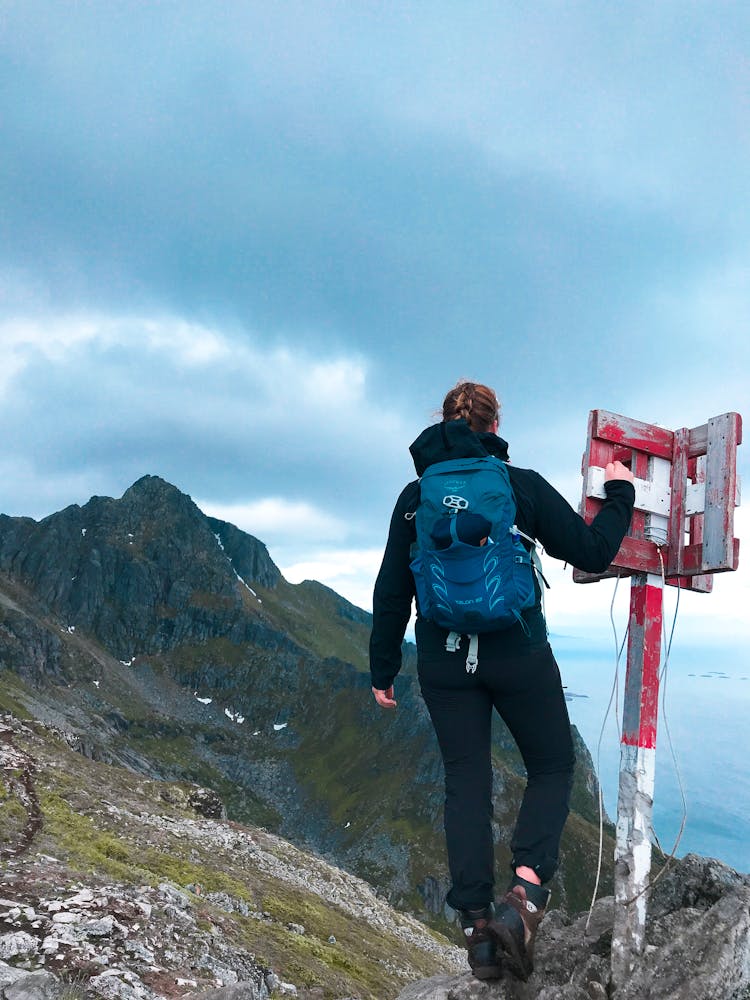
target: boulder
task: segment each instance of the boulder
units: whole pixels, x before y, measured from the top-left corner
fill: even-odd
[[[649,907],[645,951],[628,983],[612,994],[610,979],[610,956],[614,901],[610,898],[596,902],[589,921],[585,913],[571,920],[559,911],[551,911],[542,926],[536,948],[535,971],[527,984],[510,978],[481,983],[468,972],[460,976],[440,976],[412,984],[400,993],[398,1000],[477,1000],[484,997],[499,1000],[603,1000],[612,995],[614,1000],[746,1000],[750,995],[750,878],[717,861],[689,855],[676,864],[653,889]]]
[[[36,952],[38,944],[37,939],[27,933],[22,931],[0,934],[0,960],[4,960],[18,956]]]
[[[5,988],[4,995],[5,1000],[61,1000],[65,991],[64,984],[52,974],[45,971],[38,971],[24,976]]]
[[[187,801],[190,808],[198,814],[209,819],[225,819],[227,815],[225,806],[217,793],[210,789],[199,787],[189,793]]]
[[[4,962],[0,961],[0,996],[5,988],[13,983],[29,974],[27,970],[18,969]]]

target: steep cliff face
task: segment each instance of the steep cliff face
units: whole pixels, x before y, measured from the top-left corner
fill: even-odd
[[[206,520],[213,531],[216,538],[237,574],[242,578],[252,581],[261,586],[272,589],[283,579],[280,572],[271,559],[264,544],[231,524],[208,516]]]
[[[447,878],[442,835],[442,770],[433,733],[415,681],[413,649],[406,649],[397,713],[381,713],[371,698],[366,666],[370,616],[319,583],[289,584],[275,567],[263,543],[229,524],[205,516],[187,495],[155,476],[137,481],[119,500],[97,497],[82,507],[72,506],[43,520],[0,517],[0,708],[31,713],[77,732],[81,749],[94,759],[122,763],[151,777],[194,781],[217,790],[233,818],[260,823],[333,858],[379,887],[394,901],[440,923]],[[564,838],[559,892],[570,908],[583,905],[591,889],[590,862],[598,836],[589,757],[581,744],[572,815]],[[523,783],[523,765],[502,725],[495,735],[497,858],[501,868],[509,861],[507,845]]]

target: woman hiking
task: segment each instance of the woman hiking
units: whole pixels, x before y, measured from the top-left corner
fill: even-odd
[[[420,688],[434,726],[445,769],[445,831],[451,883],[446,902],[459,912],[472,971],[481,979],[498,978],[505,967],[518,978],[527,979],[533,967],[533,944],[551,892],[545,887],[557,869],[560,838],[568,814],[574,762],[570,725],[558,668],[547,639],[539,584],[535,577],[524,607],[513,624],[469,638],[469,656],[455,650],[467,638],[435,623],[417,601],[416,637]],[[548,554],[589,572],[603,572],[613,560],[628,529],[634,502],[633,474],[619,461],[605,469],[606,501],[590,526],[539,473],[509,465],[508,444],[498,435],[499,405],[493,389],[479,383],[461,382],[445,396],[441,422],[425,429],[410,447],[419,478],[435,463],[494,456],[506,470],[516,509],[515,531],[529,550],[538,539]],[[411,565],[417,539],[414,516],[420,503],[420,479],[407,484],[396,502],[382,564],[375,584],[370,655],[372,689],[378,705],[395,709],[393,682],[401,667],[401,647],[417,591]],[[511,881],[503,897],[495,904],[492,812],[491,717],[496,708],[517,744],[527,770],[527,782],[511,842]],[[463,517],[447,518],[444,541],[433,531],[432,542],[438,547],[456,542],[477,546],[488,544],[489,520],[469,511],[462,497],[446,496],[442,501]]]

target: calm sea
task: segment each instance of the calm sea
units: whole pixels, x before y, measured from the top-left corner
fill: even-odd
[[[750,746],[750,657],[745,650],[714,645],[701,648],[693,644],[689,648],[673,647],[667,668],[665,712],[660,697],[653,827],[664,851],[672,851],[683,813],[678,781],[667,738],[668,725],[687,801],[687,823],[677,851],[679,856],[689,852],[715,857],[744,872],[750,871],[750,769],[748,765]],[[586,644],[574,636],[552,635],[551,640],[567,692],[569,713],[595,758],[605,711],[614,678],[614,640]],[[601,744],[600,773],[606,808],[611,818],[616,816],[619,757],[619,735],[612,710]],[[620,718],[626,665],[624,654],[620,664]]]

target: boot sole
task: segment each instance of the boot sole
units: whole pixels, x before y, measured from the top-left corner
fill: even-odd
[[[502,924],[493,921],[490,928],[495,937],[502,952],[502,957],[510,973],[525,983],[533,970],[533,965],[525,951],[521,947],[509,928]]]

